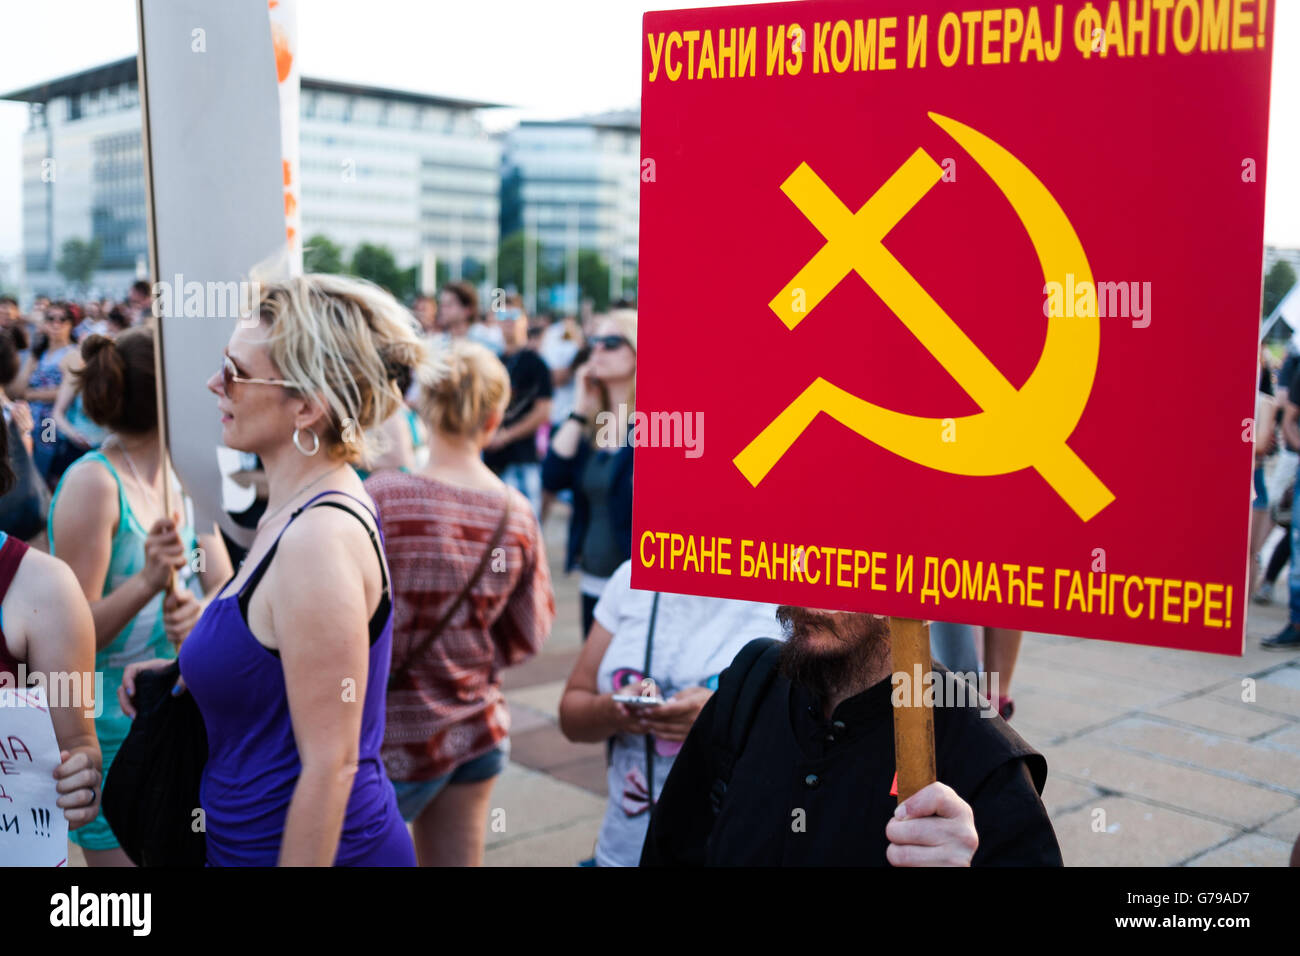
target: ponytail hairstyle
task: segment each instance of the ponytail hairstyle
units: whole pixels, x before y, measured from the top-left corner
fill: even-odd
[[[154,430],[158,425],[153,331],[146,327],[128,329],[115,339],[95,333],[85,339],[80,348],[83,367],[73,372],[86,415],[97,424],[114,432],[129,434],[145,434]]]
[[[382,452],[381,443],[365,431],[382,423],[403,405],[403,396],[397,384],[406,368],[419,380],[437,381],[439,373],[418,333],[416,319],[385,290],[360,278],[323,274],[310,274],[286,280],[260,283],[259,316],[268,333],[267,344],[273,365],[285,379],[299,384],[297,391],[305,397],[313,397],[326,413],[321,443],[333,459],[355,463]]]
[[[465,438],[474,438],[481,434],[493,413],[503,409],[509,401],[510,383],[505,367],[493,352],[482,345],[467,339],[456,339],[441,352],[442,368],[437,378],[421,380],[420,413],[430,428],[443,434]]]
[[[19,373],[21,366],[18,350],[22,347],[17,343],[13,328],[0,328],[0,389],[9,386]]]

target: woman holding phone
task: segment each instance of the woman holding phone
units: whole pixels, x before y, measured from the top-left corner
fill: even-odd
[[[631,560],[614,570],[595,609],[595,622],[564,690],[559,709],[560,730],[573,742],[601,742],[613,737],[607,776],[609,799],[595,850],[596,866],[638,866],[651,808],[693,723],[717,685],[717,677],[752,638],[778,636],[774,605],[636,590],[631,587]]]
[[[263,285],[255,326],[238,326],[208,387],[216,395],[224,445],[260,457],[269,489],[267,507],[242,568],[206,610],[180,653],[180,675],[203,716],[210,748],[200,787],[209,865],[415,865],[414,850],[380,759],[393,627],[393,602],[375,509],[352,465],[370,451],[366,431],[386,419],[403,399],[394,383],[402,366],[423,367],[426,351],[415,335],[413,318],[387,293],[370,283],[341,276],[311,275]],[[133,691],[134,671],[123,690]]]

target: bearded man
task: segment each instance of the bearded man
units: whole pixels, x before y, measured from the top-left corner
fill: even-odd
[[[1060,848],[1040,797],[1046,778],[1047,762],[975,694],[952,694],[953,675],[936,661],[933,668],[936,781],[899,804],[896,792],[890,633],[887,619],[871,615],[781,606],[776,615],[785,632],[786,643],[766,649],[757,641],[747,647],[721,676],[718,691],[700,712],[677,758],[652,814],[640,865],[1061,866]]]

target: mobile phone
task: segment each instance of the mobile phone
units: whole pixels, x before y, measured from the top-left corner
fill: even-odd
[[[631,706],[654,707],[662,705],[665,702],[663,698],[640,695],[625,695],[615,694],[612,699],[616,702],[623,703]]]

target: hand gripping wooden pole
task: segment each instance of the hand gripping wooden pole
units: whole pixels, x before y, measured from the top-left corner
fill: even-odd
[[[895,677],[903,676],[903,689],[911,692],[899,695],[896,683],[894,698],[894,727],[898,797],[900,803],[936,780],[933,707],[924,705],[924,685],[920,683],[931,668],[928,622],[890,616],[889,623],[892,639],[892,664]]]
[[[138,84],[142,118],[142,150],[144,162],[147,238],[151,290],[156,295],[158,276],[158,241],[154,202],[150,117],[147,79],[143,0],[136,0],[138,41],[137,64]],[[166,395],[166,381],[163,342],[163,317],[159,310],[156,298],[152,298],[152,314],[151,323],[154,340],[154,359],[160,462],[163,480],[163,518],[170,520],[173,516],[172,489]],[[176,572],[171,571],[163,594],[172,594],[176,588]]]

